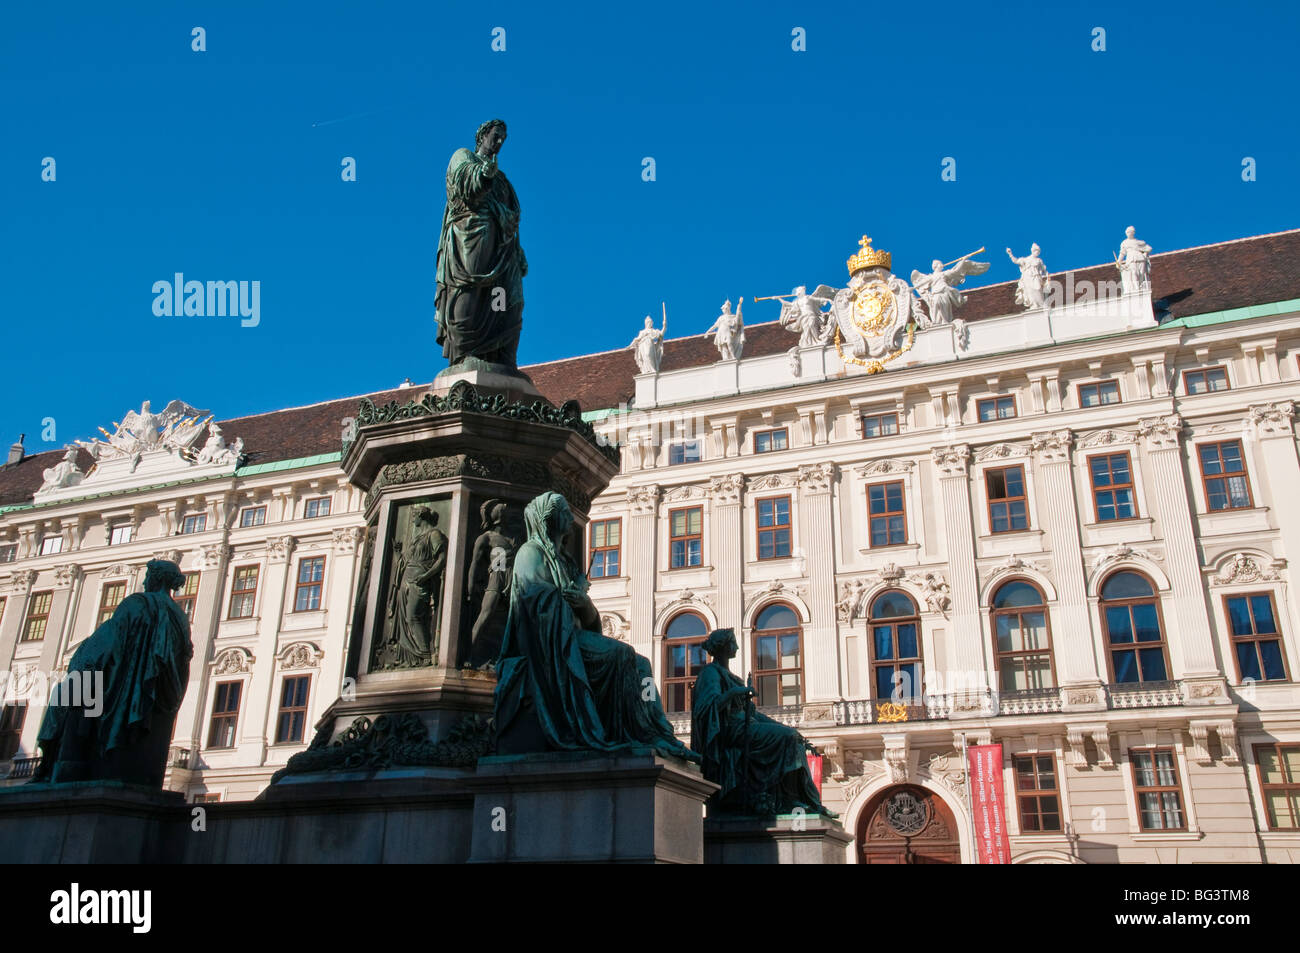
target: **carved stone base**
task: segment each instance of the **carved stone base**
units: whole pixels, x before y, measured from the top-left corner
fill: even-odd
[[[700,863],[704,861],[703,804],[718,787],[702,778],[696,766],[674,758],[664,758],[647,747],[616,755],[582,752],[487,757],[479,761],[476,777],[470,782],[475,792],[470,862],[489,863],[580,862],[613,863]]]
[[[837,821],[818,815],[783,815],[776,818],[707,819],[704,824],[705,864],[846,864],[846,849],[853,839]]]
[[[461,364],[444,369],[436,375],[431,387],[435,394],[446,395],[457,382],[463,381],[473,386],[478,390],[504,394],[513,399],[544,399],[529,377],[516,369],[471,358]]]

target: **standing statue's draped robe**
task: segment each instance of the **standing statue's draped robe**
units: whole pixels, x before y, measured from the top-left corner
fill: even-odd
[[[188,617],[167,593],[160,591],[131,594],[75,651],[68,665],[68,675],[81,677],[83,686],[102,671],[102,713],[91,718],[84,707],[55,704],[52,697],[37,735],[43,759],[33,780],[58,782],[113,779],[161,787],[176,716],[187,685],[193,651]],[[65,681],[59,701],[70,700]]]
[[[442,594],[441,589],[448,545],[446,536],[435,528],[415,532],[402,553],[396,585],[390,598],[390,612],[394,617],[393,627],[394,643],[391,650],[394,664],[399,668],[427,666],[438,652],[438,627]]]
[[[548,545],[547,529],[535,500],[524,513],[530,539],[520,547],[514,562],[509,611],[499,664],[495,703],[499,749],[508,754],[531,750],[593,750],[614,752],[648,744],[661,754],[698,759],[677,740],[658,700],[649,663],[627,644],[581,628],[564,592],[583,593],[585,578],[568,557]]]
[[[725,699],[726,692],[746,686],[722,663],[712,662],[701,671],[695,683],[691,703],[692,724],[691,747],[702,755],[704,778],[722,786],[711,801],[721,810],[734,812],[743,809],[745,787],[751,792],[751,813],[791,813],[797,806],[812,814],[824,811],[807,766],[803,739],[796,730],[754,710],[748,729],[748,771],[744,772],[746,739],[745,696],[737,694]]]
[[[436,276],[437,340],[451,365],[469,357],[513,367],[522,323],[523,296],[522,279],[528,268],[518,237],[520,206],[512,185],[498,167],[470,149],[461,148],[452,156],[446,174],[447,202],[438,249]]]

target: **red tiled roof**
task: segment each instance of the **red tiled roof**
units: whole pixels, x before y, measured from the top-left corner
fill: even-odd
[[[1151,281],[1157,308],[1174,318],[1300,298],[1300,233],[1300,229],[1153,255]],[[219,421],[227,439],[244,438],[250,464],[266,463],[340,451],[344,418],[356,415],[360,397],[350,398]],[[631,349],[621,349],[522,367],[546,397],[556,404],[575,398],[585,410],[613,408],[632,399],[637,370]],[[17,464],[0,466],[0,506],[28,502],[42,483],[42,471],[60,460],[63,450],[53,450],[29,456]],[[1014,281],[969,290],[960,317],[972,320],[1017,313]],[[710,336],[700,334],[665,341],[662,369],[668,371],[714,362],[717,356]],[[794,337],[775,321],[746,326],[745,356],[763,356],[785,351],[794,343]],[[1118,275],[1112,263],[1074,270],[1074,281],[1117,281]],[[425,393],[422,385],[366,395],[377,403],[415,399]],[[85,470],[92,461],[83,450],[80,465]],[[1067,271],[1052,276],[1065,283]]]

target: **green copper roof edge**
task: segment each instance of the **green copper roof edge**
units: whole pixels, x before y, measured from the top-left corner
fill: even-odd
[[[1290,311],[1300,310],[1300,299],[1290,299],[1285,301],[1267,303],[1188,316],[1171,320],[1160,325],[1160,328],[1176,327],[1193,328],[1252,318],[1275,316]]]
[[[125,488],[108,492],[38,503],[13,504],[0,507],[0,515],[11,512],[40,508],[74,502],[82,502],[191,484],[195,484],[233,477],[251,476],[341,461],[343,455],[341,451],[238,468],[232,474],[206,476],[188,480],[178,480],[143,486]]]

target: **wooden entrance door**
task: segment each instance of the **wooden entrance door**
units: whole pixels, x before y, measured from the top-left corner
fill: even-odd
[[[866,864],[960,864],[960,844],[953,814],[942,800],[926,789],[913,785],[899,785],[888,788],[874,796],[859,816],[856,835],[859,862]]]

